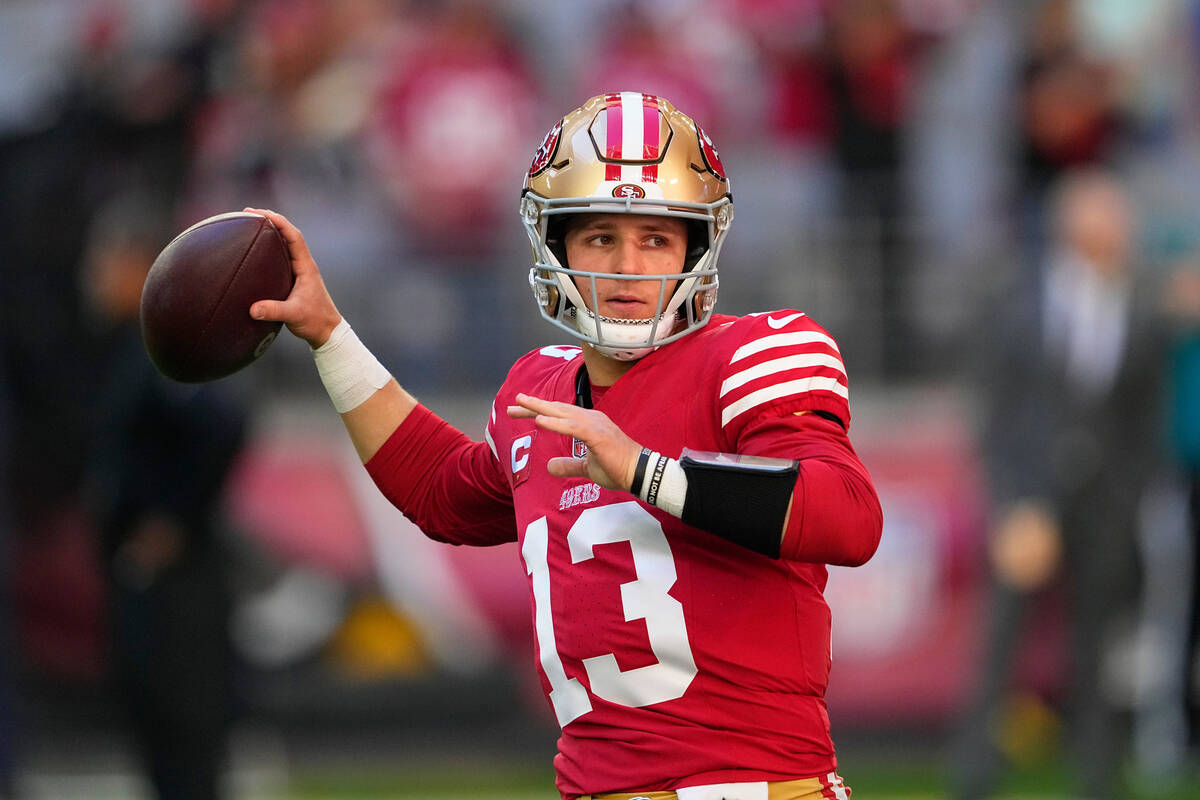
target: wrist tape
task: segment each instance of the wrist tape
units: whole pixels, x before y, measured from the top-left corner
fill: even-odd
[[[314,360],[320,377],[338,413],[345,413],[359,406],[391,380],[391,375],[358,338],[344,317],[335,328],[326,342],[313,350]]]
[[[688,488],[688,481],[678,461],[665,456],[660,453],[643,448],[638,461],[631,491],[642,500],[658,507],[677,517],[681,517]]]

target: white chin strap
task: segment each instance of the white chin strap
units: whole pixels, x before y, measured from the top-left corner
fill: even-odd
[[[573,280],[563,273],[557,273],[558,284],[573,306],[567,312],[574,320],[574,324],[585,341],[590,343],[603,355],[622,361],[637,360],[654,351],[674,332],[677,320],[677,310],[688,295],[696,277],[682,279],[663,311],[655,317],[640,319],[615,318],[598,315],[589,310]],[[640,276],[604,276],[608,279],[650,281],[658,280],[660,288],[656,303],[661,305],[667,282],[666,278]]]
[[[603,342],[593,345],[598,352],[613,359],[624,361],[638,360],[657,349],[661,341],[672,333],[676,321],[674,312],[665,313],[656,319],[625,319],[597,316],[583,305],[575,305],[569,313],[574,317],[576,326],[587,342]],[[657,343],[651,345],[651,340]]]

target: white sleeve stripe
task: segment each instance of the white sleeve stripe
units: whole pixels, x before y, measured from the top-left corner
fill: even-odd
[[[722,428],[731,420],[743,413],[773,400],[791,395],[797,395],[816,390],[831,391],[848,400],[848,389],[839,379],[826,377],[810,377],[769,386],[750,393],[722,408]]]
[[[840,352],[835,341],[831,337],[816,331],[804,331],[769,335],[749,342],[738,349],[730,360],[730,364],[765,350],[774,348],[819,343],[829,346],[836,352]]]
[[[838,357],[823,353],[806,353],[771,360],[746,369],[729,377],[721,384],[720,397],[753,380],[774,374],[797,369],[820,367],[834,368],[845,377],[844,366]]]
[[[496,460],[500,461],[498,454],[497,449],[490,431],[491,425],[491,424],[485,426],[484,437],[486,442],[489,446],[492,453]],[[490,423],[494,424],[496,420],[496,413],[495,404],[493,404],[490,417]]]

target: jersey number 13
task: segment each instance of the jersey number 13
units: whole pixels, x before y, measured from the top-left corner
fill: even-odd
[[[687,634],[682,605],[667,593],[677,580],[675,564],[661,524],[634,500],[584,510],[566,536],[573,564],[592,559],[595,545],[622,542],[629,542],[637,578],[620,586],[625,621],[644,619],[651,651],[657,659],[657,663],[622,671],[613,653],[582,659],[592,694],[607,701],[631,707],[640,707],[681,697],[697,673]],[[549,697],[560,727],[593,710],[590,696],[578,678],[568,678],[557,649],[551,599],[551,579],[547,557],[548,541],[548,519],[543,516],[528,525],[520,551],[531,579],[535,605],[535,631],[542,668],[551,686]]]

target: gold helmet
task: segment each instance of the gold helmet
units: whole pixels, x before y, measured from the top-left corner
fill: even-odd
[[[722,163],[710,139],[696,123],[663,98],[637,92],[623,92],[594,96],[551,128],[535,154],[524,183],[520,212],[533,248],[535,264],[528,277],[543,318],[614,359],[633,360],[704,326],[711,316],[718,288],[716,260],[733,217],[732,197]],[[672,216],[688,223],[688,255],[680,273],[659,276],[606,274],[570,269],[562,242],[566,215],[583,213],[618,213]],[[627,320],[594,315],[584,302],[579,287],[590,285],[591,297],[596,298],[596,278],[627,280],[660,280],[659,313],[647,320]]]

